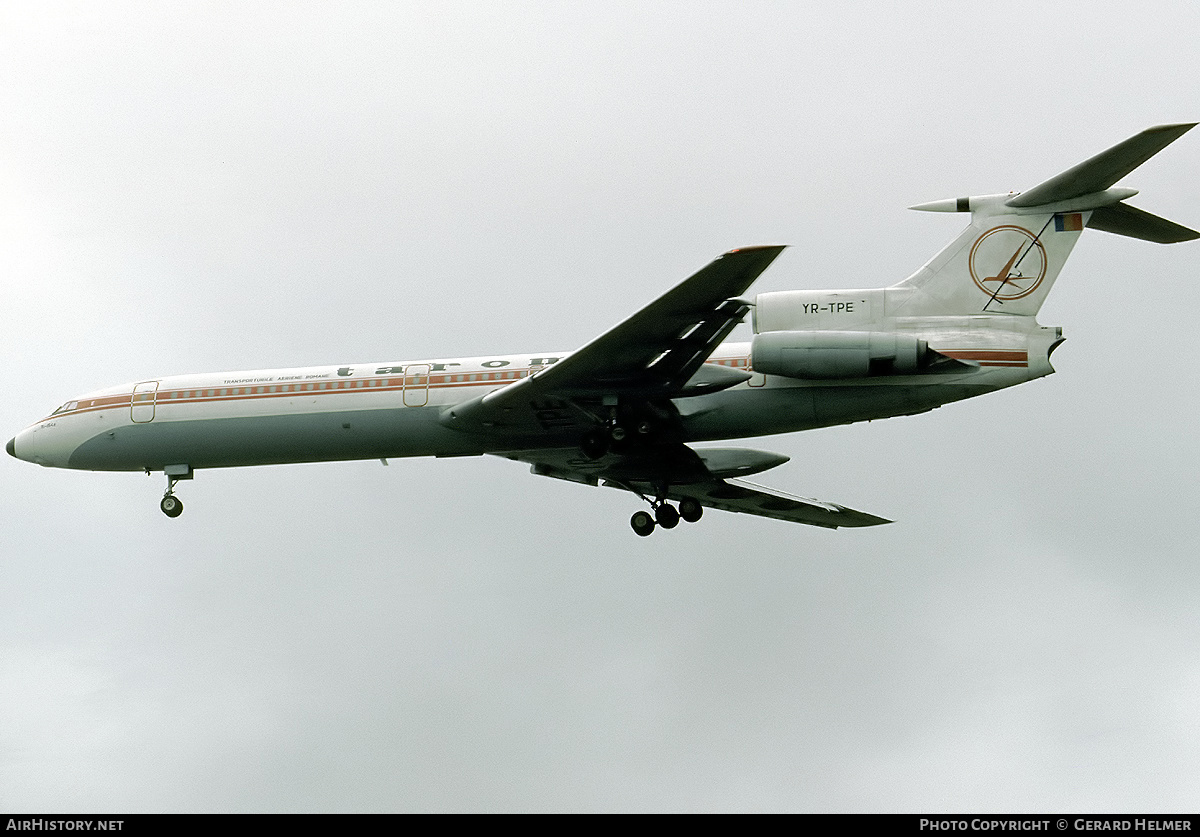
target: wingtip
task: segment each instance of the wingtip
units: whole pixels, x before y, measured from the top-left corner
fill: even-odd
[[[1175,141],[1200,123],[1192,122],[1190,123],[1172,123],[1153,126],[1144,130],[1139,136],[1145,136],[1162,135],[1163,147]]]
[[[843,510],[847,512],[853,512],[853,518],[838,522],[838,527],[843,528],[862,528],[890,524],[895,521],[864,512],[848,509]]]
[[[781,252],[790,245],[754,245],[752,246],[736,248],[729,251],[724,255],[747,254],[761,252],[773,251],[777,253]]]

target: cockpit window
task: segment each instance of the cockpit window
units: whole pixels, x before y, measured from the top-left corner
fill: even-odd
[[[58,408],[52,415],[57,415],[75,410],[78,406],[78,401],[70,401]]]

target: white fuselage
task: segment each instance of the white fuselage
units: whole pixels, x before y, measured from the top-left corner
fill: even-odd
[[[528,447],[575,446],[589,419],[564,405],[546,404],[544,423],[535,436],[452,428],[443,420],[447,408],[539,372],[570,353],[532,354],[174,376],[122,385],[79,396],[25,430],[8,444],[13,456],[50,467],[114,471],[155,470],[184,465],[190,469],[355,459],[476,455]],[[942,353],[979,365],[971,373],[863,378],[851,380],[803,380],[760,374],[721,392],[673,400],[688,442],[773,434],[926,411],[939,405],[1021,383],[1053,372],[1047,356],[1059,339],[1058,330],[1024,323],[1025,318],[973,317],[970,322],[925,322],[919,330]],[[750,343],[723,343],[707,362],[750,372]]]

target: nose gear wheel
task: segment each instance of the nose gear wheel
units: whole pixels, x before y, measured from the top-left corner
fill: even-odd
[[[178,517],[183,511],[183,505],[181,501],[172,494],[169,493],[164,496],[160,502],[160,508],[165,515],[172,518]]]

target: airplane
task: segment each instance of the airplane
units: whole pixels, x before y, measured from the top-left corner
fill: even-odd
[[[938,200],[910,209],[969,214],[969,225],[919,270],[893,286],[873,289],[778,291],[745,296],[749,287],[783,250],[783,246],[754,246],[729,251],[619,324],[572,352],[553,352],[183,375],[136,381],[74,397],[6,443],[9,455],[44,466],[99,471],[163,472],[168,483],[159,508],[172,519],[184,510],[175,486],[203,469],[322,461],[494,455],[528,464],[534,474],[630,491],[650,506],[633,514],[629,524],[639,536],[697,521],[706,507],[829,528],[874,526],[892,521],[834,503],[793,496],[743,479],[787,462],[785,455],[745,448],[696,445],[913,414],[1050,375],[1050,355],[1063,341],[1062,328],[1041,326],[1035,316],[1085,227],[1161,244],[1194,240],[1200,233],[1127,204],[1137,190],[1114,185],[1197,123],[1154,126],[1026,191]],[[722,342],[749,312],[753,326],[750,342]]]

